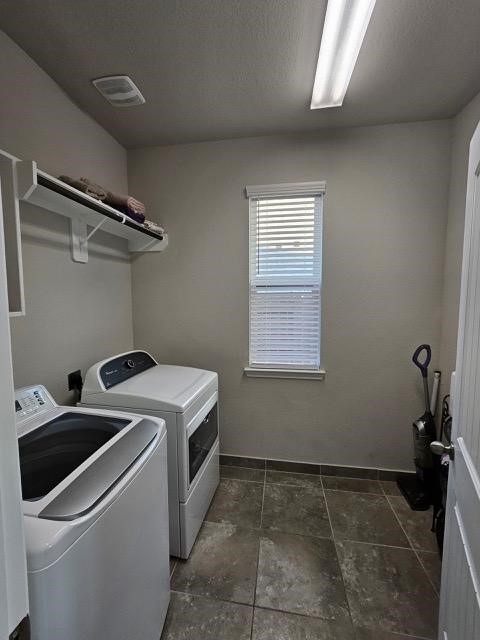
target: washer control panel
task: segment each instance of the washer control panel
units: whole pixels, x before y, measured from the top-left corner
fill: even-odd
[[[39,413],[50,409],[56,406],[48,391],[41,385],[26,387],[21,389],[15,390],[15,412],[17,424]]]

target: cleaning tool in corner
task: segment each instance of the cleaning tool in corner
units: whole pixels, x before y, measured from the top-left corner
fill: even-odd
[[[435,370],[434,375],[432,391],[430,403],[430,411],[433,417],[435,416],[438,397],[439,386],[440,386],[441,373],[439,370]]]
[[[441,495],[437,468],[438,464],[430,449],[430,445],[436,438],[436,428],[433,413],[437,400],[440,377],[440,372],[435,372],[432,398],[430,398],[428,379],[428,369],[431,359],[431,347],[427,344],[422,344],[415,351],[412,358],[413,363],[418,367],[422,375],[425,409],[423,415],[413,422],[413,440],[416,475],[412,478],[404,477],[398,479],[397,483],[402,493],[413,510],[427,510],[433,503],[435,514],[441,505]]]

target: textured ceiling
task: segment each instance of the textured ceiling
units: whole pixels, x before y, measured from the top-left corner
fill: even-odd
[[[2,0],[0,7],[0,27],[42,67],[70,95],[72,99],[127,147],[134,147],[335,127],[444,118],[456,114],[480,89],[480,56],[478,50],[480,27],[480,0],[378,0],[344,103],[342,108],[309,111],[311,92],[327,0],[57,0]],[[113,74],[130,74],[145,96],[146,105],[129,109],[116,109],[108,105],[89,82],[95,77]]]

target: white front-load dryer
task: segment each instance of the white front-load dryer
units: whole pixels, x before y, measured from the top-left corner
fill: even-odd
[[[16,412],[26,541],[31,630],[33,640],[159,640],[169,602],[169,551],[166,429],[163,421],[155,418],[109,411],[58,406],[43,386],[37,386],[16,390]]]
[[[167,427],[168,449],[170,539],[170,554],[187,559],[219,483],[219,427],[218,404],[218,376],[215,372],[189,367],[159,364],[146,351],[134,351],[115,356],[94,364],[86,373],[80,406],[102,408],[147,414],[164,419]]]

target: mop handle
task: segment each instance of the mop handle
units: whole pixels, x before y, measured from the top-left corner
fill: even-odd
[[[426,379],[428,375],[428,367],[430,363],[431,359],[431,349],[430,345],[426,344],[422,344],[416,349],[412,357],[413,362],[420,370],[423,378]],[[423,350],[426,352],[423,362],[418,359]]]

